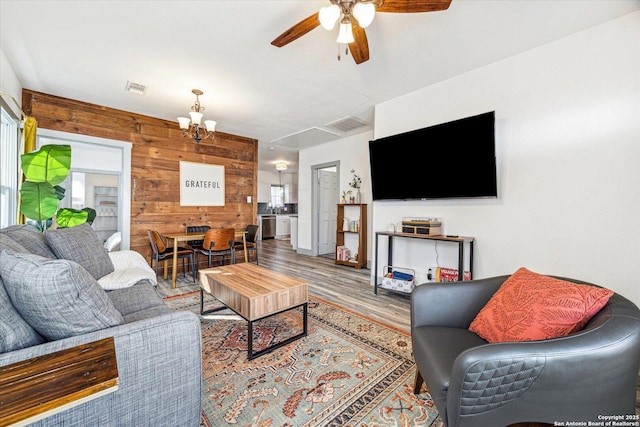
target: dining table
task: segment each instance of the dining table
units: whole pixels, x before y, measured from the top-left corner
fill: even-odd
[[[178,248],[180,242],[196,240],[203,240],[206,232],[182,232],[178,233],[162,233],[163,238],[173,241],[173,248]],[[247,230],[235,230],[235,239],[243,238],[242,239],[244,250],[244,258],[245,262],[248,262],[248,255],[246,241]],[[176,288],[177,272],[178,251],[174,250],[172,262],[172,288]],[[167,269],[164,267],[164,278],[167,279]]]

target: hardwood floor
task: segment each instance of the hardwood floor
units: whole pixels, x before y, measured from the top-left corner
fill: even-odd
[[[376,296],[370,281],[370,270],[335,265],[332,256],[319,256],[315,257],[298,254],[292,250],[289,240],[266,240],[258,242],[259,264],[264,267],[307,281],[310,295],[319,297],[366,316],[406,332],[410,329],[409,306],[410,298],[382,290]],[[198,285],[193,283],[189,275],[185,279],[180,271],[176,290],[171,288],[170,280],[165,281],[159,278],[159,291],[164,296],[181,294],[199,289]]]

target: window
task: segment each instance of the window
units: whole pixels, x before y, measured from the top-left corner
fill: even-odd
[[[0,106],[1,121],[0,134],[0,229],[17,223],[18,167],[18,123],[9,113],[4,107]]]
[[[284,206],[284,187],[281,185],[271,185],[271,189],[270,200],[272,208],[276,210]]]

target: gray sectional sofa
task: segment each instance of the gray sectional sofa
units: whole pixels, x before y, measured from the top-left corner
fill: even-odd
[[[132,251],[107,253],[91,226],[85,225],[41,233],[27,224],[0,229],[0,367],[109,337],[114,337],[119,379],[119,390],[36,422],[36,426],[198,426],[200,422],[202,390],[201,334],[199,318],[191,312],[171,310],[156,293],[154,273],[141,255]],[[0,405],[12,403],[0,401]]]

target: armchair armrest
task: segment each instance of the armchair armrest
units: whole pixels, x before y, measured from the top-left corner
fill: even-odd
[[[635,413],[635,393],[640,357],[640,335],[637,318],[620,316],[610,317],[606,313],[602,313],[605,320],[593,327],[562,338],[540,341],[500,343],[483,345],[466,350],[457,357],[452,368],[450,385],[447,395],[447,412],[452,425],[503,425],[512,423],[516,420],[552,423],[557,420],[598,421],[598,415],[622,415]],[[557,398],[562,397],[562,404],[558,404]]]
[[[495,277],[469,281],[445,283],[427,283],[416,287],[411,296],[411,329],[421,326],[438,326],[468,328],[471,322],[502,284],[510,276],[506,275]]]

